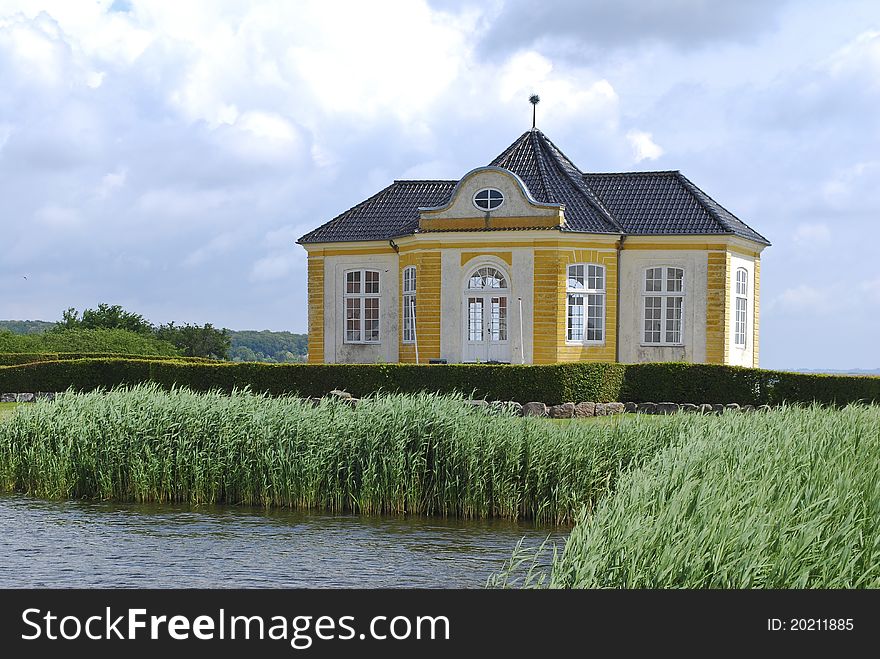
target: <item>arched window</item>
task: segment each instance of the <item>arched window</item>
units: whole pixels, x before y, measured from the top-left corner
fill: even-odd
[[[734,341],[735,345],[745,349],[746,344],[747,326],[748,292],[748,271],[744,268],[737,268],[736,273],[735,288],[736,292],[735,303],[735,314]]]
[[[605,298],[605,267],[594,264],[573,264],[568,266],[567,275],[567,341],[582,343],[600,343],[604,341]]]
[[[477,268],[468,280],[468,290],[485,290],[504,289],[508,288],[508,283],[503,273],[494,267],[488,266]]]
[[[409,266],[404,268],[403,273],[403,332],[402,339],[403,343],[414,343],[416,339],[415,317],[416,301],[416,266]]]
[[[678,267],[656,266],[645,269],[643,297],[644,325],[643,343],[651,345],[679,345],[683,344],[684,291],[684,270]]]
[[[380,343],[380,274],[378,270],[366,270],[346,270],[345,275],[344,302],[345,306],[345,324],[344,343]]]

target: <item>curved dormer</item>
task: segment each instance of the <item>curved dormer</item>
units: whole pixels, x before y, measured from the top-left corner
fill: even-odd
[[[419,230],[424,231],[436,231],[494,229],[558,228],[564,224],[564,206],[560,204],[543,203],[535,200],[520,177],[508,169],[494,166],[476,168],[464,176],[455,187],[446,203],[440,206],[419,208]]]

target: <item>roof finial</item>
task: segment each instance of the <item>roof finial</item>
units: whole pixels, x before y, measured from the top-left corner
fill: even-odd
[[[540,98],[538,94],[533,94],[529,97],[529,101],[533,106],[533,120],[532,129],[534,130],[536,127],[536,105],[540,102]]]

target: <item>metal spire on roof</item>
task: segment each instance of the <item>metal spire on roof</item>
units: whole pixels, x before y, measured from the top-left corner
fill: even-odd
[[[534,130],[536,127],[536,105],[540,102],[540,98],[538,94],[533,94],[529,97],[529,101],[533,106],[533,120],[532,129]]]

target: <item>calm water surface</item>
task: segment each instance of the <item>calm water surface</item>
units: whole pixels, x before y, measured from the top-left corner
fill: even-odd
[[[424,587],[482,587],[488,575],[500,569],[516,544],[524,536],[528,545],[538,545],[552,532],[558,541],[563,531],[501,521],[468,521],[416,518],[344,516],[230,507],[201,507],[44,501],[17,495],[0,495],[0,587],[185,587],[200,588],[317,587]]]

